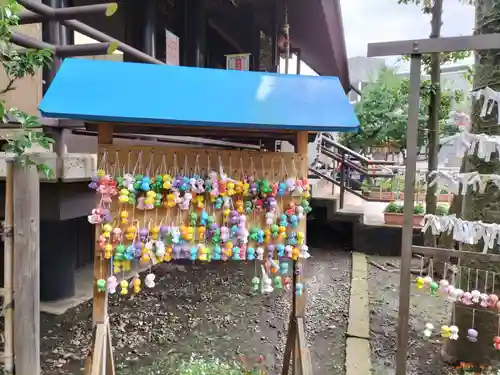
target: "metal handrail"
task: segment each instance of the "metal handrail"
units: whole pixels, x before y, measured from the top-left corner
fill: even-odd
[[[318,152],[318,156],[321,154],[332,160],[340,163],[340,177],[339,181],[331,176],[319,170],[313,164],[309,169],[310,173],[323,179],[340,187],[339,208],[343,208],[346,190],[351,193],[365,200],[374,200],[366,197],[361,193],[353,189],[347,184],[350,180],[349,171],[355,171],[367,178],[382,178],[391,179],[397,175],[391,169],[397,167],[395,161],[377,160],[370,159],[333,140],[330,135],[320,133],[317,138]]]
[[[353,169],[362,174],[368,177],[384,177],[389,178],[395,175],[390,171],[386,174],[381,174],[375,173],[380,170],[381,171],[385,169],[372,169],[370,170],[363,166],[358,164],[353,163],[352,160],[345,159],[342,155],[334,152],[323,147],[322,146],[321,151],[322,154],[329,157],[334,160],[338,161],[352,169]]]
[[[322,135],[321,138],[322,143],[323,141],[327,143],[332,146],[333,146],[354,157],[367,164],[380,165],[393,165],[397,164],[393,161],[380,160],[376,160],[370,159],[358,153],[339,143],[330,138],[328,138]]]

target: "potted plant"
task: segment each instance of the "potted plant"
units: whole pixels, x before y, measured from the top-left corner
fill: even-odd
[[[449,206],[448,206],[444,204],[439,204],[437,207],[436,211],[436,215],[441,216],[449,215],[448,214],[449,210]]]
[[[437,199],[438,202],[442,202],[451,203],[451,202],[453,198],[453,194],[450,194],[447,190],[443,189],[441,189],[438,194]]]
[[[402,226],[404,224],[403,211],[403,205],[396,202],[390,202],[386,207],[384,211],[384,220],[385,224],[392,225]],[[414,205],[413,214],[413,227],[421,227],[421,222],[424,216],[425,208],[420,204],[418,203]]]

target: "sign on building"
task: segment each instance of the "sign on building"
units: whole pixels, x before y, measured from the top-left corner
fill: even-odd
[[[173,33],[168,30],[164,30],[166,31],[166,64],[169,65],[179,65],[179,37],[177,36]]]
[[[250,53],[247,53],[243,54],[233,54],[225,55],[226,57],[226,69],[231,70],[242,70],[248,71],[250,67],[250,58],[251,54]]]

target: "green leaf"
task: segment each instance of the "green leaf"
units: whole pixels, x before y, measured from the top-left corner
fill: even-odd
[[[50,167],[45,164],[41,163],[43,164],[37,164],[37,169],[38,171],[43,173],[45,178],[48,179],[52,178],[54,176],[54,172],[53,171]]]

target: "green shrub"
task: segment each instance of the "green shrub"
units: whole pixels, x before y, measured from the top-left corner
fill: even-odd
[[[390,202],[386,207],[384,211],[386,213],[403,213],[404,206],[405,205],[394,202]],[[421,215],[425,213],[425,208],[422,204],[418,203],[414,205],[414,208],[413,213],[416,215]]]

